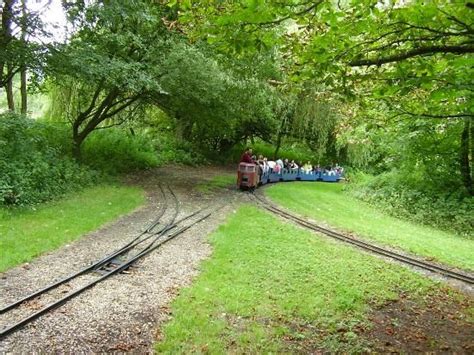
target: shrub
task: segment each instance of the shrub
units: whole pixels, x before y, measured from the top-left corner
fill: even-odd
[[[363,173],[358,173],[351,176],[352,183],[347,186],[346,190],[354,196],[384,210],[390,214],[423,224],[438,227],[442,229],[454,231],[460,234],[472,237],[472,232],[474,225],[472,218],[472,212],[474,208],[474,199],[462,193],[460,189],[436,189],[429,184],[424,183],[422,175],[414,174],[402,174],[398,172],[388,172],[374,177]]]
[[[83,143],[82,150],[83,162],[95,169],[112,174],[122,173],[154,167],[158,165],[159,161],[152,139],[144,133],[138,132],[133,134],[119,128],[93,132]]]
[[[159,165],[171,164],[172,163],[176,164],[195,165],[206,163],[207,161],[203,154],[196,151],[191,143],[187,142],[182,142],[178,140],[170,133],[161,132],[154,142],[158,156]]]
[[[50,124],[38,122],[14,113],[5,113],[0,115],[0,205],[23,205],[32,204],[48,200],[82,186],[93,185],[98,179],[98,173],[77,164],[69,157],[64,155],[64,146],[53,142],[52,137],[58,137],[58,127]]]

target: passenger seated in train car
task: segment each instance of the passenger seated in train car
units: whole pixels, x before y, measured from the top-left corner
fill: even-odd
[[[282,171],[284,167],[284,163],[282,159],[278,158],[280,159],[277,159],[276,164],[277,165],[279,166],[279,170],[280,172]]]
[[[291,169],[291,167],[290,163],[288,159],[284,159],[283,168],[289,170]]]
[[[253,159],[252,158],[252,154],[253,152],[251,148],[247,147],[241,157],[240,162],[241,163],[246,163],[253,164],[255,163]]]
[[[290,169],[295,170],[297,170],[299,168],[298,163],[297,165],[293,159],[290,164]]]
[[[269,171],[269,172],[273,172],[275,167],[277,164],[277,162],[269,160],[267,160],[267,164]]]
[[[307,162],[307,163],[302,166],[302,170],[306,173],[311,173],[313,169],[312,165],[310,161]]]
[[[337,163],[336,162],[335,169],[336,173],[342,175],[342,174],[344,170],[344,168]]]
[[[273,169],[273,173],[275,173],[280,174],[282,170],[282,166],[279,164],[275,164],[275,165]]]
[[[319,164],[315,166],[314,165],[313,169],[315,173],[321,173],[322,171],[322,170]]]
[[[262,155],[259,155],[259,157],[257,161],[261,168],[263,173],[267,173],[269,169],[268,165],[268,161],[267,158]]]
[[[257,163],[259,177],[261,178],[262,175],[264,171],[264,160],[263,155],[259,155],[257,160],[256,161],[256,165]]]
[[[264,157],[263,160],[264,165],[264,169],[263,169],[265,174],[269,172],[270,168],[269,166],[267,157]]]
[[[334,176],[336,175],[336,171],[331,167],[327,170],[327,175],[330,176]]]

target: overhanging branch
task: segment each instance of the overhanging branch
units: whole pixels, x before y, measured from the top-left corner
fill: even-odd
[[[425,47],[417,48],[406,52],[390,56],[375,58],[354,60],[349,63],[349,65],[354,67],[361,66],[383,65],[383,64],[402,61],[406,59],[418,56],[427,55],[432,55],[438,53],[449,54],[459,54],[474,53],[474,46],[428,46],[430,47]]]

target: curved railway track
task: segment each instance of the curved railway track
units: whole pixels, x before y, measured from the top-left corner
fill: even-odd
[[[127,269],[139,260],[143,258],[161,246],[207,218],[214,212],[223,207],[219,207],[213,211],[207,211],[207,206],[176,220],[179,213],[179,202],[173,191],[168,187],[169,192],[174,202],[174,211],[169,221],[163,224],[161,220],[169,207],[168,199],[162,187],[160,187],[164,203],[154,220],[140,233],[122,247],[114,251],[100,260],[78,271],[35,292],[7,305],[0,309],[0,315],[6,314],[20,310],[26,303],[50,292],[62,285],[66,284],[85,275],[94,275],[93,279],[65,295],[57,298],[51,303],[31,314],[0,330],[0,340],[50,311],[59,307],[68,301],[101,282]],[[162,224],[161,228],[155,231],[158,224]]]
[[[276,206],[263,197],[256,193],[250,194],[258,204],[263,208],[277,215],[308,229],[321,233],[336,239],[350,244],[371,252],[380,255],[396,260],[400,262],[426,270],[449,278],[458,280],[470,285],[474,285],[474,277],[470,275],[452,270],[441,266],[408,256],[400,254],[390,250],[386,249],[380,247],[364,241],[347,236],[338,232],[325,228],[306,220],[298,216],[288,212]]]

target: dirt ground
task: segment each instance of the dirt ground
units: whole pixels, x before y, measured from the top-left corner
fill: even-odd
[[[233,186],[208,194],[203,194],[194,189],[198,183],[224,173],[234,173],[234,168],[210,167],[195,168],[175,166],[166,168],[160,168],[128,176],[125,180],[128,184],[141,186],[146,190],[148,202],[144,207],[105,226],[64,247],[44,255],[27,264],[16,267],[0,275],[0,307],[86,265],[127,242],[155,217],[160,206],[159,184],[171,186],[180,201],[181,217],[201,207],[224,205],[226,206],[197,226],[171,241],[147,257],[128,273],[120,274],[93,288],[47,315],[42,317],[0,342],[0,353],[26,353],[37,352],[75,353],[120,352],[151,353],[161,325],[169,319],[169,304],[183,286],[187,286],[198,273],[200,262],[209,257],[212,251],[205,239],[242,203],[250,200]],[[411,353],[415,352],[474,353],[472,324],[463,318],[461,310],[472,307],[472,303],[447,306],[441,294],[427,296],[426,305],[422,307],[412,303],[408,297],[377,309],[370,314],[370,320],[373,326],[358,331],[359,335],[368,339],[373,345],[373,352]],[[49,298],[45,297],[27,306],[30,311],[48,303]],[[0,329],[10,323],[13,319],[0,317]],[[321,351],[313,344],[309,347],[302,346],[303,352]],[[65,292],[75,284],[61,288],[57,292]]]
[[[426,297],[424,306],[417,305],[402,294],[400,300],[388,304],[373,312],[369,319],[373,324],[372,329],[364,334],[374,345],[373,351],[383,353],[424,353],[431,352],[441,353],[474,354],[474,327],[465,317],[461,310],[472,309],[472,302],[455,304],[448,302],[446,294],[439,293]]]

